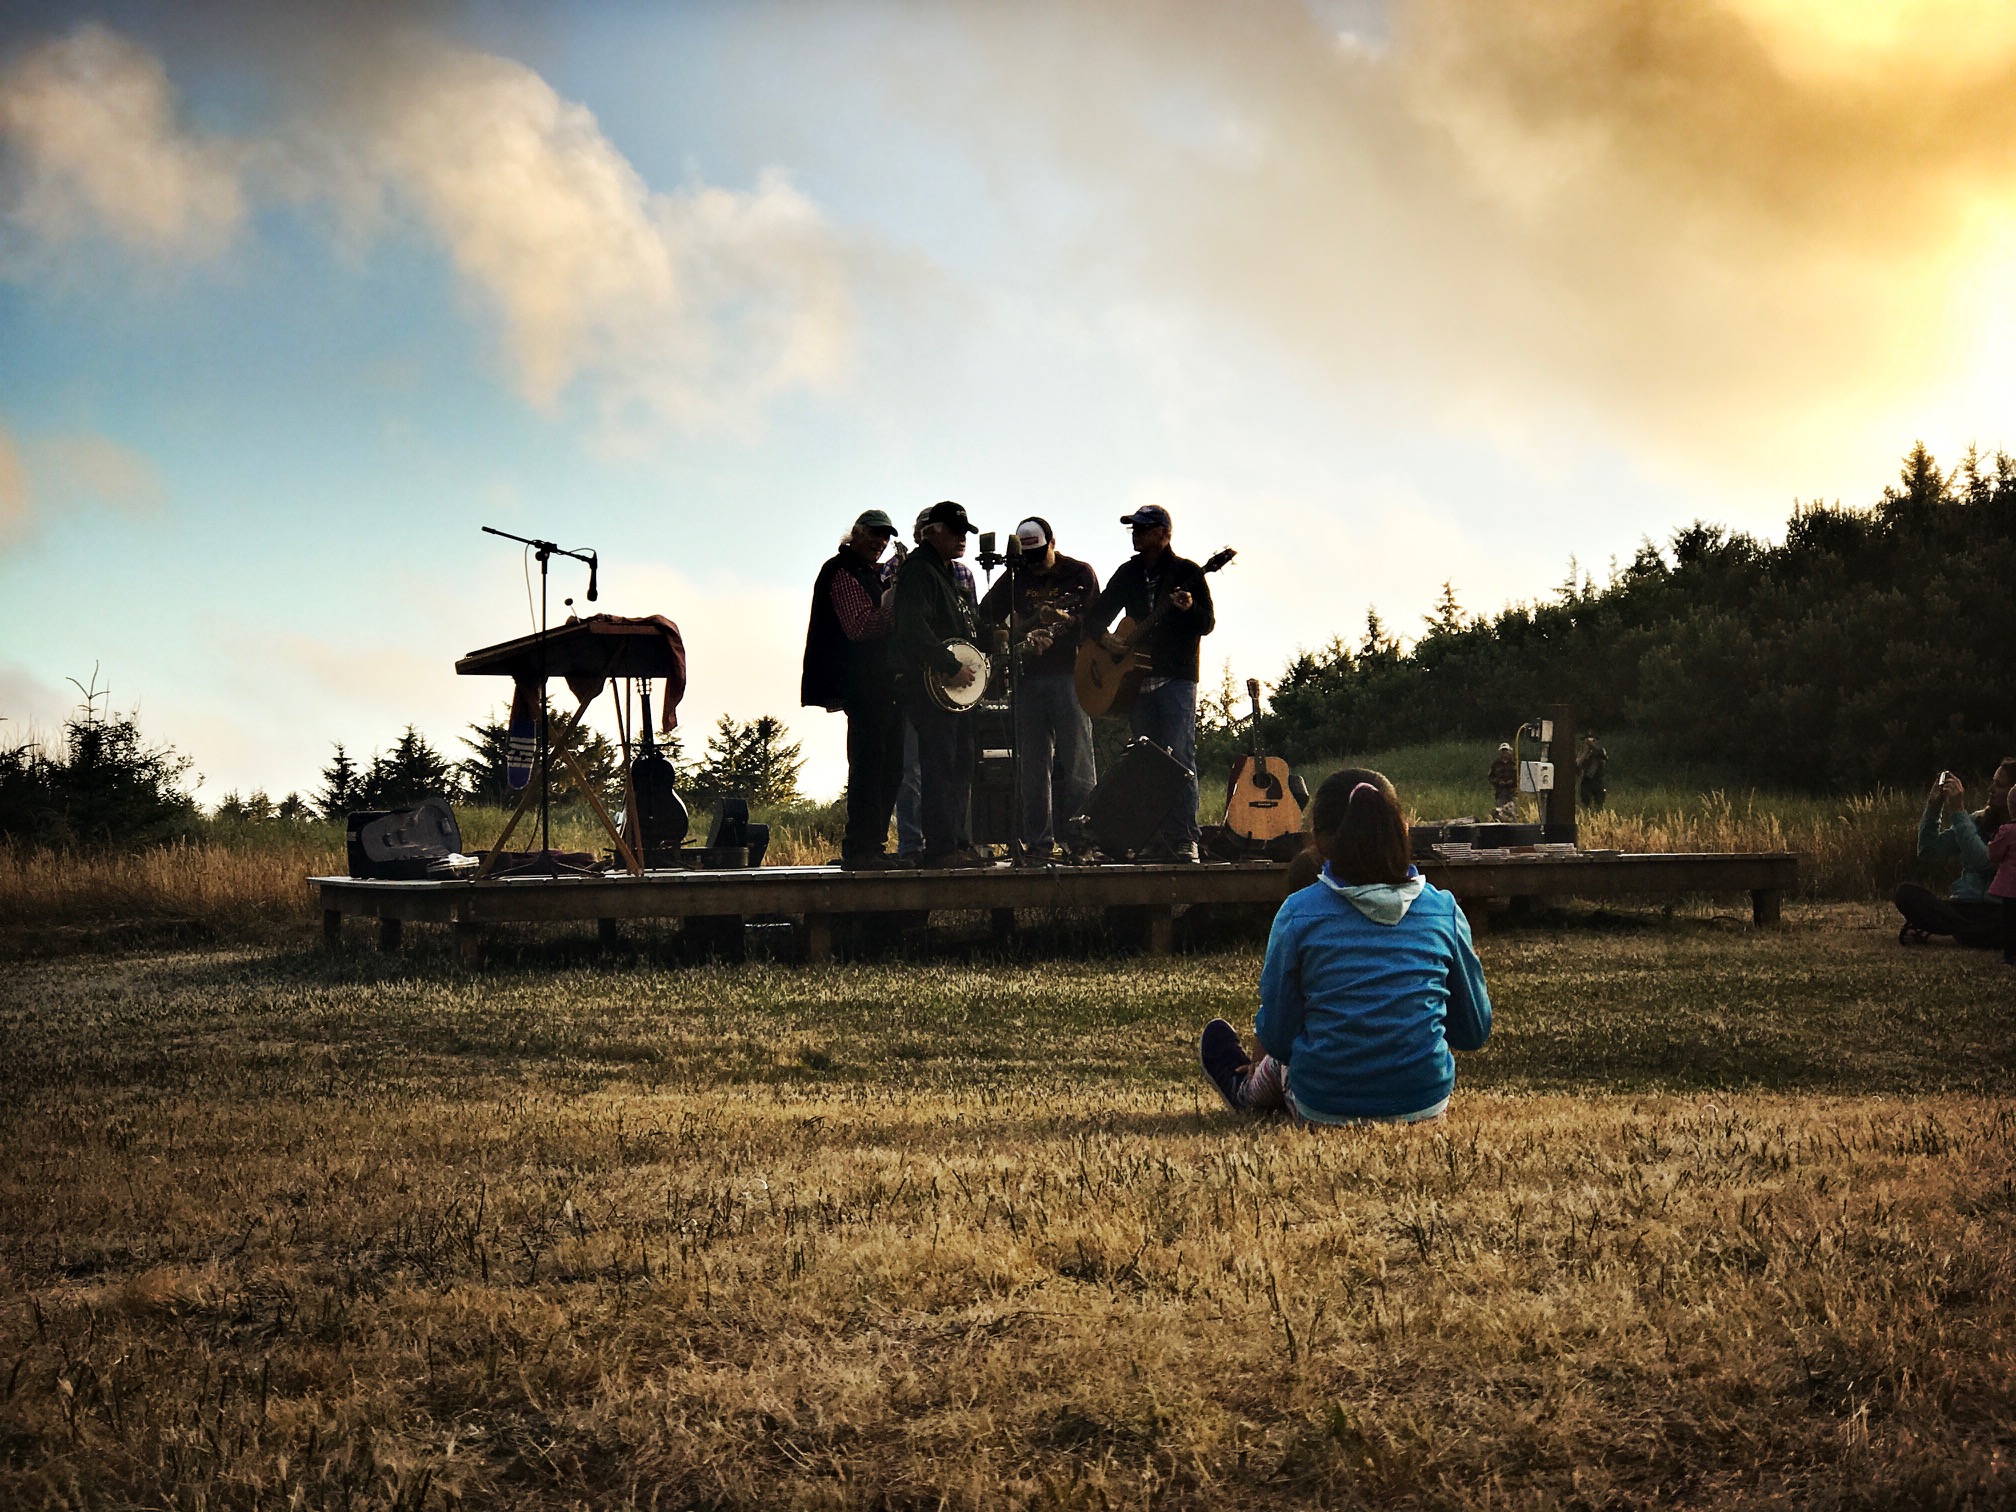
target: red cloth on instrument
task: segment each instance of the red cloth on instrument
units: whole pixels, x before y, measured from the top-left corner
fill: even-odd
[[[648,616],[629,619],[629,623],[658,626],[666,640],[668,655],[674,670],[661,684],[661,704],[660,733],[669,733],[677,727],[677,709],[687,689],[687,664],[682,635],[676,624],[664,616]]]

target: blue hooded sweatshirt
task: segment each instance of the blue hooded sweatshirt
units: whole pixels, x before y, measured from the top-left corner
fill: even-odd
[[[1263,971],[1256,1031],[1267,1052],[1287,1067],[1288,1087],[1298,1108],[1316,1121],[1391,1118],[1431,1108],[1450,1094],[1456,1077],[1452,1050],[1479,1050],[1489,1038],[1492,1010],[1468,925],[1453,896],[1411,874],[1403,884],[1346,887],[1326,867],[1318,882],[1289,896],[1274,920]]]

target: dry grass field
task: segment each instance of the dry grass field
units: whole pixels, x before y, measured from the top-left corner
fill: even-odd
[[[1595,917],[1490,936],[1482,946],[1500,1017],[1441,1128],[1304,1131],[1225,1115],[1192,1069],[1193,1032],[1211,1014],[1250,1017],[1257,955],[1032,963],[963,958],[824,969],[665,967],[536,939],[488,975],[464,975],[427,941],[403,958],[223,949],[33,961],[9,970],[0,1016],[0,1506],[30,1508],[1673,1506],[1982,1507],[2016,1501],[2015,976],[1985,954],[1897,947],[1879,909],[1799,906],[1771,933],[1708,916]]]

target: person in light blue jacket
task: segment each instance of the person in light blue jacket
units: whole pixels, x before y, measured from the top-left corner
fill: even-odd
[[[1409,863],[1408,829],[1392,784],[1378,772],[1347,768],[1322,782],[1310,808],[1312,842],[1323,863],[1316,882],[1290,895],[1275,917],[1262,974],[1256,1053],[1250,1053],[1229,1021],[1214,1018],[1203,1030],[1199,1055],[1207,1077],[1235,1112],[1286,1110],[1300,1121],[1316,1124],[1429,1121],[1444,1115],[1456,1079],[1453,1051],[1477,1051],[1488,1041],[1493,1013],[1467,921],[1453,896],[1427,883]]]

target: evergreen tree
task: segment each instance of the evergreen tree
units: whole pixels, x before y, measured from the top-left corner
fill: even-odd
[[[388,809],[408,805],[435,794],[456,798],[457,792],[451,767],[410,724],[389,751],[375,756],[361,783],[362,800],[367,808]]]
[[[319,810],[325,819],[341,822],[349,813],[366,807],[358,769],[341,742],[334,745],[334,759],[321,773],[323,787],[318,799]]]
[[[788,730],[780,720],[768,715],[743,723],[724,713],[708,741],[704,756],[691,779],[694,798],[704,806],[732,794],[745,794],[753,805],[774,806],[800,801],[798,782],[803,763],[800,744],[787,741]]]
[[[1453,582],[1446,579],[1432,613],[1425,617],[1427,632],[1430,637],[1459,635],[1464,628],[1462,612],[1453,591]]]

